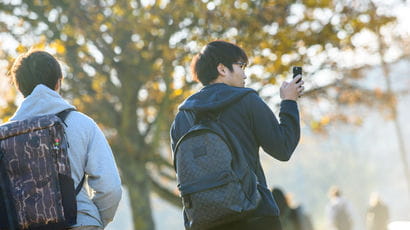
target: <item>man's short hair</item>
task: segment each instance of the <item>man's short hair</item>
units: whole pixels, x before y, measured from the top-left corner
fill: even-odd
[[[35,87],[40,84],[44,84],[51,89],[54,90],[59,79],[62,78],[62,73],[60,65],[56,59],[51,55],[44,51],[36,50],[32,50],[19,56],[15,61],[12,66],[10,73],[12,80],[14,84],[23,95],[25,97],[31,94]]]
[[[219,74],[217,70],[217,65],[222,64],[227,67],[230,71],[234,71],[233,70],[232,64],[236,62],[243,62],[248,63],[248,58],[245,52],[241,48],[234,44],[224,41],[214,41],[209,43],[203,48],[201,52],[194,57],[191,63],[191,72],[193,76],[196,81],[200,81],[203,85],[207,85],[217,78]]]

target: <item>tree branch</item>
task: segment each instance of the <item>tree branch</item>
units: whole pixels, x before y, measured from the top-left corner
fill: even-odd
[[[182,203],[180,198],[178,196],[171,192],[167,189],[162,186],[149,175],[149,178],[151,183],[151,187],[155,193],[173,205],[177,207],[182,207]]]

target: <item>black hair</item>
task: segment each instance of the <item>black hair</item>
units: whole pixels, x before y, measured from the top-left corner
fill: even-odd
[[[14,84],[23,95],[25,97],[31,94],[35,87],[40,84],[43,84],[50,88],[50,89],[55,90],[58,80],[62,78],[62,73],[60,65],[56,59],[50,54],[44,51],[33,50],[19,56],[15,61],[12,66],[10,73]]]
[[[231,71],[233,71],[232,63],[240,61],[243,62],[248,63],[248,58],[246,54],[243,49],[232,43],[227,42],[218,40],[209,43],[205,46],[201,52],[194,57],[191,63],[191,72],[195,80],[200,81],[203,85],[207,85],[217,78],[219,74],[217,68],[218,64],[222,64],[225,66]]]

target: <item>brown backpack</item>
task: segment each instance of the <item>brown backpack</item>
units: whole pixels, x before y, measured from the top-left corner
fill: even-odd
[[[73,108],[59,113],[34,117],[25,120],[10,122],[0,126],[0,229],[62,229],[75,224],[77,213],[76,195],[81,189],[85,177],[75,189],[71,174],[70,164],[67,154],[68,143],[64,131],[64,119]]]

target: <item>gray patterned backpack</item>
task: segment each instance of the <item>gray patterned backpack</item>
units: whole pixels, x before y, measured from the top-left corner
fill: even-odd
[[[62,229],[76,223],[77,210],[76,203],[76,194],[80,191],[84,178],[75,190],[71,172],[67,151],[68,144],[64,131],[64,119],[72,109],[68,109],[56,115],[52,114],[30,118],[25,120],[9,122],[0,126],[0,229]]]
[[[257,189],[257,179],[255,174],[248,166],[243,155],[242,149],[235,137],[230,131],[219,119],[219,115],[213,117],[194,122],[194,117],[193,112],[184,111],[192,126],[187,133],[182,136],[177,143],[174,150],[174,166],[177,173],[178,188],[181,196],[184,210],[184,220],[186,229],[207,229],[219,225],[227,223],[244,218],[254,210],[255,210],[260,201],[261,197]]]

